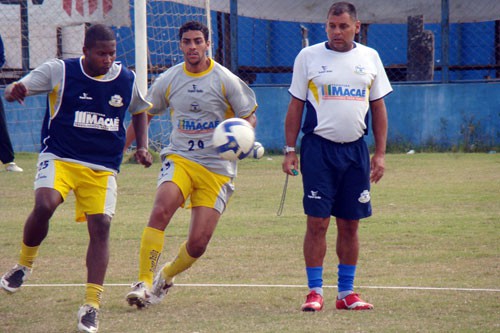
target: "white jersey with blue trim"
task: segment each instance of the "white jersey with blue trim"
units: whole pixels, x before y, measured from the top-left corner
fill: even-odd
[[[236,117],[243,118],[249,117],[257,108],[255,93],[240,79],[226,68],[211,59],[210,66],[206,71],[199,73],[192,73],[187,71],[183,62],[169,69],[157,78],[149,90],[146,99],[153,104],[150,114],[161,114],[168,109],[172,126],[169,145],[162,150],[161,157],[171,154],[176,154],[202,165],[213,172],[231,177],[236,176],[236,162],[232,162],[221,159],[213,146],[212,138],[215,127],[221,122],[228,118]]]
[[[48,93],[47,109],[42,130],[40,159],[57,159],[77,163],[98,170],[119,171],[125,139],[125,128],[123,123],[126,111],[134,114],[146,111],[150,108],[150,104],[143,99],[135,83],[135,74],[125,68],[119,63],[114,63],[106,74],[98,77],[90,77],[83,71],[82,57],[63,60],[55,59],[42,64],[20,80],[26,87],[29,95]]]
[[[292,83],[289,89],[289,93],[296,98],[305,102],[307,110],[302,130],[305,133],[314,133],[333,142],[352,142],[362,137],[367,129],[366,118],[369,107],[369,101],[378,100],[390,93],[392,89],[381,60],[376,50],[354,42],[354,48],[347,52],[338,52],[328,48],[326,41],[302,49],[296,58],[294,64]]]

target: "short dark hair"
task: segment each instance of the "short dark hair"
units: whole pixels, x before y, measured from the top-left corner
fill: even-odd
[[[348,13],[351,18],[356,21],[357,19],[357,14],[355,6],[351,3],[347,2],[338,2],[333,4],[332,5],[328,12],[327,18],[331,15],[333,15],[338,16],[343,14],[344,13]]]
[[[181,40],[184,33],[190,30],[196,31],[200,31],[204,34],[205,41],[209,41],[209,31],[208,27],[204,24],[200,22],[196,21],[188,21],[181,26],[179,30],[179,39]]]
[[[114,32],[109,26],[102,24],[94,24],[87,29],[85,35],[84,46],[87,48],[91,48],[96,45],[96,41],[115,41],[116,37]]]

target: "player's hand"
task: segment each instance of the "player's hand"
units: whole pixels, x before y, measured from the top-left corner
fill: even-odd
[[[11,86],[11,88],[7,95],[6,94],[6,99],[9,101],[17,101],[21,104],[24,104],[24,100],[27,95],[28,92],[26,87],[25,87],[23,83],[19,82],[14,82]]]
[[[289,175],[295,176],[298,175],[299,165],[298,159],[296,153],[294,152],[290,152],[286,154],[285,153],[284,159],[282,164],[282,168],[283,172]]]
[[[134,156],[137,162],[143,165],[147,168],[151,166],[152,164],[152,156],[146,148],[140,148],[135,152]]]
[[[371,164],[370,181],[376,183],[383,177],[385,169],[385,156],[382,154],[374,154],[374,155],[371,160]]]

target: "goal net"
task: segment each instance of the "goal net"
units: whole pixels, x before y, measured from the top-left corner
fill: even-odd
[[[146,1],[147,53],[147,75],[148,87],[156,77],[172,66],[184,61],[179,46],[179,29],[181,25],[190,20],[200,21],[210,27],[208,22],[210,18],[209,7],[209,0],[160,1]],[[117,28],[117,49],[118,59],[128,67],[140,72],[140,68],[136,68],[135,38],[135,27],[142,22],[136,22],[130,27]],[[158,151],[169,143],[169,138],[171,126],[167,111],[166,115],[157,116],[152,119],[149,133],[150,147]],[[131,2],[131,14],[136,10]]]

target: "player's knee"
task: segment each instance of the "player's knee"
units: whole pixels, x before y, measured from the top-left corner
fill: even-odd
[[[353,238],[357,237],[358,233],[359,220],[353,220],[337,219],[337,231],[340,236],[344,238]]]
[[[87,215],[87,219],[89,234],[90,238],[92,242],[107,242],[109,238],[110,231],[111,225],[111,217],[105,214],[98,214],[94,215]]]
[[[310,236],[315,237],[322,237],[326,236],[327,230],[328,232],[329,221],[326,219],[315,218],[315,219],[310,218],[308,219],[307,228],[307,232]]]
[[[56,209],[58,205],[53,203],[48,200],[46,201],[36,201],[33,210],[33,215],[42,220],[46,220],[48,221],[52,216]]]
[[[154,221],[155,225],[159,225],[163,227],[163,230],[169,222],[173,215],[174,215],[175,211],[161,205],[155,205],[152,210],[150,220]]]
[[[208,242],[204,242],[198,239],[193,241],[188,242],[187,247],[187,251],[190,256],[194,258],[198,258],[202,256],[205,252],[207,248]]]

